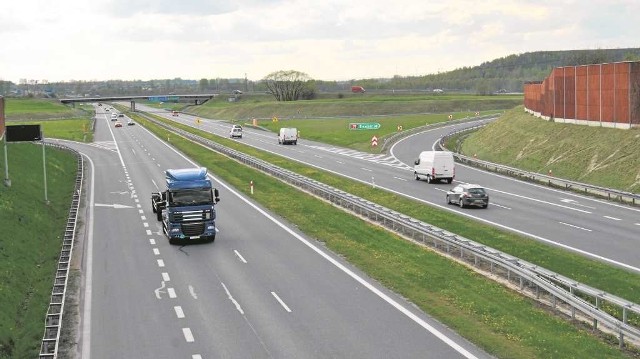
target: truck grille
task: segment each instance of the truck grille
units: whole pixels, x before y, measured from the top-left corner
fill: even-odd
[[[200,222],[198,223],[184,223],[181,225],[182,233],[186,236],[199,236],[203,234],[204,232],[205,227],[205,223],[204,222]]]
[[[186,211],[174,212],[173,215],[173,220],[176,222],[184,222],[201,221],[205,219],[205,215],[206,211],[202,210],[199,210],[195,211]]]

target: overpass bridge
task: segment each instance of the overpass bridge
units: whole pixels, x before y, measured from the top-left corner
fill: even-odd
[[[198,105],[202,104],[211,99],[217,96],[217,94],[188,94],[184,95],[164,95],[142,96],[116,96],[94,97],[83,97],[65,98],[58,100],[63,104],[69,104],[73,107],[75,107],[75,103],[101,102],[130,101],[132,111],[135,111],[135,102],[138,101],[165,102],[193,102],[193,104]]]

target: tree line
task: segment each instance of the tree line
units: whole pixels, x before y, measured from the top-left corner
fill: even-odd
[[[312,78],[305,73],[294,70],[284,70],[273,72],[258,81],[239,78],[203,78],[199,80],[188,80],[179,78],[143,81],[139,80],[131,81],[116,80],[102,81],[81,81],[43,84],[35,87],[27,85],[16,85],[7,81],[0,82],[0,95],[27,93],[45,93],[55,97],[64,97],[71,94],[79,96],[156,95],[207,93],[229,94],[240,93],[255,93],[268,94],[278,101],[311,100],[321,93],[335,93],[339,95],[349,91],[352,85],[362,86],[370,93],[388,93],[397,91],[418,92],[432,92],[436,89],[446,92],[467,93],[486,95],[498,92],[522,92],[524,83],[528,81],[541,81],[549,75],[554,67],[581,65],[627,61],[640,61],[640,47],[619,49],[573,50],[563,51],[541,51],[510,55],[474,66],[464,67],[450,71],[418,76],[395,76],[391,78],[376,78],[354,79],[346,81],[325,81]]]

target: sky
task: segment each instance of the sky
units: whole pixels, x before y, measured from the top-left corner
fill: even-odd
[[[289,70],[300,71],[317,80],[338,81],[399,76],[418,76],[474,66],[506,56],[539,51],[640,47],[640,0],[445,0],[370,0],[364,1],[332,0],[18,0],[3,1],[0,7],[0,80],[18,83],[22,80],[43,82],[124,80],[246,78],[257,82],[274,71]]]

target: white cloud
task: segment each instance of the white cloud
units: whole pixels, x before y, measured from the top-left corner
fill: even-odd
[[[60,81],[74,79],[86,80],[242,77],[258,80],[274,70],[291,69],[305,72],[316,79],[337,80],[428,74],[473,65],[512,54],[544,50],[637,47],[637,15],[640,11],[638,0],[582,1],[489,0],[479,3],[474,0],[436,1],[429,0],[365,1],[326,0],[321,2],[308,0],[238,0],[230,2],[215,0],[62,0],[56,1],[22,0],[4,4],[0,19],[0,78],[17,82],[20,78]]]

